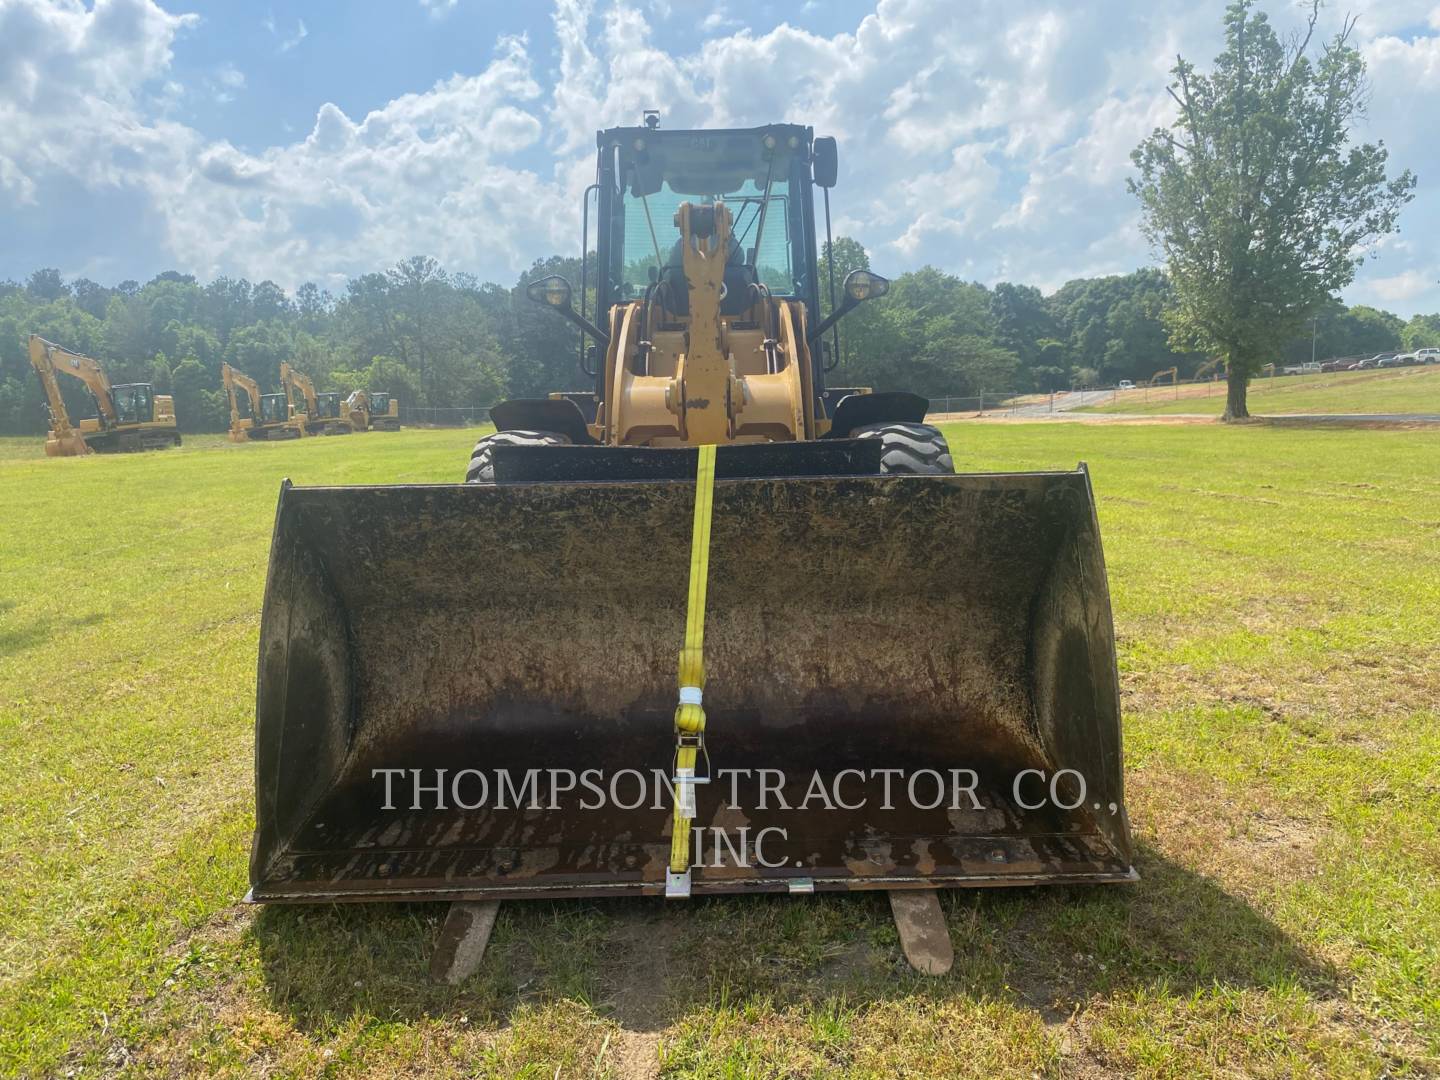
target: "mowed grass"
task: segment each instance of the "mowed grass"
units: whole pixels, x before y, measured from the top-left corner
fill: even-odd
[[[274,501],[282,476],[303,484],[456,481],[476,433],[410,431],[266,446],[192,438],[181,451],[50,461],[34,455],[34,440],[0,442],[0,758],[8,788],[0,809],[0,1073],[30,1076],[77,1074],[675,1076],[1429,1075],[1440,1066],[1440,432],[1299,431],[1262,428],[956,424],[946,429],[960,469],[1029,469],[1090,463],[1097,491],[1121,653],[1129,805],[1144,880],[1133,888],[990,891],[944,895],[958,962],[942,980],[910,973],[880,894],[700,901],[532,902],[506,905],[481,974],[457,989],[430,986],[424,974],[442,911],[433,905],[246,909],[255,651]]]
[[[1296,413],[1347,414],[1363,413],[1440,414],[1440,364],[1404,368],[1291,376],[1259,377],[1252,382],[1249,391],[1249,405],[1252,415]],[[1160,386],[1116,393],[1114,400],[1101,405],[1079,407],[1076,412],[1220,415],[1224,411],[1226,392],[1224,380],[1196,385]]]

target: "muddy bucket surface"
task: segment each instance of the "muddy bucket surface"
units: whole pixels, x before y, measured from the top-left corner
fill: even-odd
[[[262,618],[257,709],[257,825],[251,859],[252,898],[264,901],[431,899],[661,894],[669,851],[677,653],[683,640],[694,482],[665,481],[281,489]],[[1135,878],[1123,798],[1117,676],[1109,599],[1088,474],[1075,472],[718,480],[715,486],[705,644],[709,784],[699,787],[692,887],[696,893],[1124,881]]]

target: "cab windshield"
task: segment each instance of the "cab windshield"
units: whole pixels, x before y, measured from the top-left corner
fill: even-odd
[[[266,423],[278,423],[288,420],[288,403],[284,394],[270,394],[261,396],[261,420]]]
[[[732,215],[732,242],[727,261],[753,268],[754,278],[778,295],[802,294],[803,260],[796,266],[794,236],[799,224],[792,197],[794,173],[801,163],[799,149],[764,131],[747,132],[654,134],[620,150],[620,167],[624,192],[620,203],[618,293],[620,299],[639,297],[665,266],[680,265],[680,232],[674,221],[681,202],[708,206],[723,200]]]
[[[113,388],[112,399],[119,423],[139,423],[151,421],[151,395],[149,386],[142,384],[117,386]]]

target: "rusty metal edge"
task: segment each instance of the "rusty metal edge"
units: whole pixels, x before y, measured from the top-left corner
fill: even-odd
[[[946,481],[957,478],[1071,477],[1084,475],[1089,486],[1088,468],[1082,463],[1073,469],[990,471],[976,471],[950,474],[917,476],[902,474],[856,474],[798,477],[782,475],[716,479],[716,486],[776,480],[797,480],[809,483],[823,483],[859,479],[881,479],[893,483]],[[317,485],[297,485],[286,480],[287,487],[298,492],[367,491],[399,491],[445,489],[455,488],[485,490],[489,485],[466,484],[462,482],[401,484]],[[646,480],[570,481],[521,481],[505,486],[517,488],[537,486],[548,487],[593,486],[601,483],[606,487],[644,487],[659,484],[693,484],[693,480]]]
[[[571,898],[610,896],[663,896],[664,881],[640,883],[624,882],[605,884],[494,887],[485,889],[441,888],[356,892],[313,890],[257,895],[253,887],[244,898],[244,903],[341,903]],[[1137,870],[1132,866],[1123,872],[1082,872],[1070,874],[1047,874],[935,877],[814,878],[815,891],[840,892],[911,889],[1018,887],[1046,884],[1058,885],[1127,884],[1141,880]],[[792,878],[753,878],[725,883],[694,882],[694,895],[729,895],[759,893],[789,893]]]

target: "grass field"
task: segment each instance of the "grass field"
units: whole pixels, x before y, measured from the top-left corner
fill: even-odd
[[[958,960],[950,976],[928,981],[906,968],[883,896],[739,898],[678,905],[652,901],[514,903],[504,908],[482,973],[459,989],[429,986],[424,971],[442,911],[430,905],[258,910],[242,907],[250,824],[255,647],[277,484],[455,481],[474,433],[413,431],[265,447],[191,438],[179,452],[53,461],[37,456],[35,440],[0,440],[0,759],[8,789],[0,808],[0,1074],[31,1076],[200,1072],[224,1075],[791,1076],[1426,1075],[1440,1070],[1440,432],[1012,424],[948,428],[959,468],[1007,469],[1091,464],[1098,493],[1120,645],[1129,803],[1143,880],[1133,888],[990,891],[944,895]]]
[[[1294,413],[1440,413],[1440,366],[1431,365],[1386,370],[1256,378],[1249,390],[1250,411],[1255,415]],[[1222,381],[1208,384],[1154,387],[1116,393],[1114,401],[1101,405],[1079,407],[1076,412],[1183,414],[1222,414],[1225,403],[1225,385]]]

